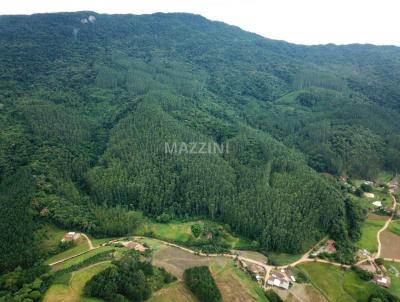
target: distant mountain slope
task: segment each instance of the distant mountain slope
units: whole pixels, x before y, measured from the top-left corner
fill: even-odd
[[[398,170],[400,165],[399,106],[399,49],[395,47],[353,46],[302,46],[266,39],[231,26],[190,14],[104,15],[87,12],[0,17],[0,147],[0,181],[4,181],[28,166],[35,181],[34,215],[37,220],[46,220],[98,234],[98,215],[78,210],[96,205],[121,205],[140,210],[152,216],[168,213],[173,217],[206,216],[230,225],[234,231],[257,240],[263,249],[299,253],[324,234],[329,234],[340,241],[358,237],[357,223],[348,223],[354,212],[337,185],[317,172],[373,178],[381,169]],[[165,154],[165,143],[194,142],[226,144],[230,151],[222,154]]]

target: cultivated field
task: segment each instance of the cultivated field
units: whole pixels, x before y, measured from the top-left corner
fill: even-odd
[[[204,265],[210,266],[212,264],[217,264],[223,266],[232,261],[232,260],[225,257],[208,257],[198,256],[187,252],[172,246],[165,246],[163,245],[154,253],[153,258],[153,263],[155,266],[164,267],[168,271],[177,277],[182,279],[183,274],[184,270],[190,267]]]
[[[260,286],[254,281],[244,272],[235,267],[234,263],[231,259],[224,257],[208,257],[198,256],[179,249],[175,247],[155,244],[156,250],[153,256],[153,264],[157,266],[161,266],[174,275],[181,279],[186,268],[203,265],[209,266],[211,271],[222,294],[224,301],[266,301],[265,296]],[[188,301],[183,299],[187,294],[186,288],[178,282],[178,285],[165,288],[155,294],[151,301]]]
[[[387,230],[385,230],[385,231],[381,233],[380,238],[382,244],[381,257],[385,258],[396,259],[400,259],[400,236],[397,235]]]

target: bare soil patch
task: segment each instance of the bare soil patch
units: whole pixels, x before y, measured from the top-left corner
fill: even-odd
[[[382,244],[381,257],[384,258],[396,259],[400,259],[400,236],[397,235],[387,230],[385,230],[385,231],[381,233],[380,238]]]

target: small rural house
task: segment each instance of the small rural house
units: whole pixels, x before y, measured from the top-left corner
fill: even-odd
[[[368,198],[375,198],[375,194],[374,193],[364,192],[364,196]]]
[[[382,201],[376,201],[372,202],[372,206],[373,205],[376,207],[382,207],[383,206]]]
[[[390,277],[386,276],[381,276],[375,275],[372,281],[376,284],[382,287],[389,288],[391,284],[391,280]]]
[[[336,252],[335,241],[330,239],[326,241],[324,246],[321,248],[321,252],[329,253],[332,254]]]
[[[81,235],[80,233],[73,232],[69,232],[65,234],[64,235],[64,236],[62,240],[63,241],[70,241],[79,239]]]

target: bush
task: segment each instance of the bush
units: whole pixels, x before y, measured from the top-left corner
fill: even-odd
[[[165,213],[161,214],[160,216],[158,216],[156,220],[160,223],[167,223],[171,221],[171,216],[169,214]]]
[[[266,297],[267,297],[270,302],[283,302],[283,301],[277,293],[276,294],[273,290],[269,290],[265,292]]]
[[[191,227],[192,234],[193,234],[195,238],[196,236],[196,238],[200,236],[200,235],[203,231],[204,228],[203,227],[201,224],[193,224]]]

